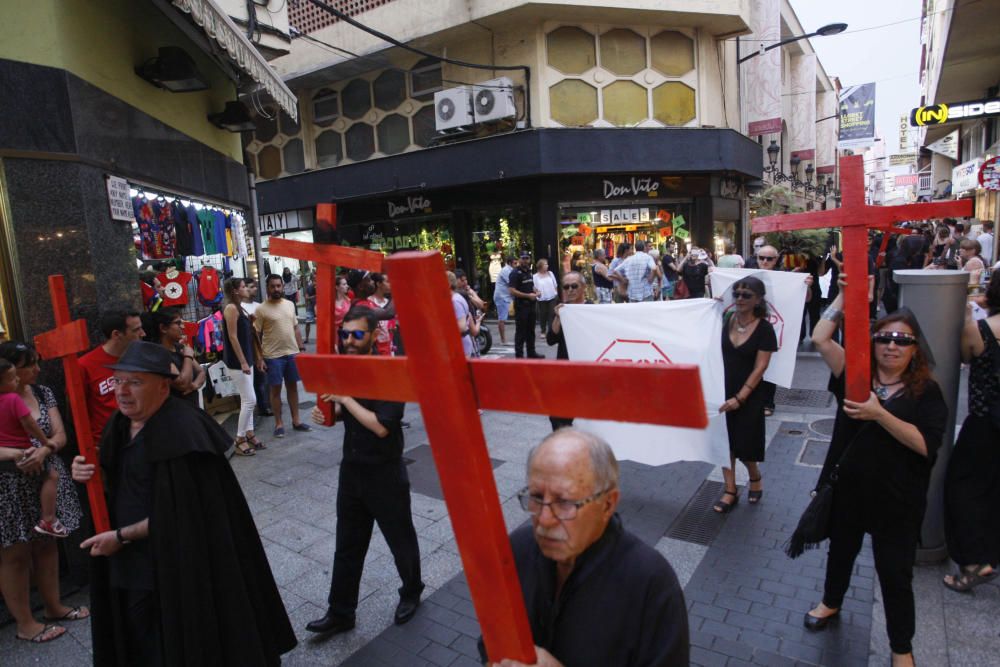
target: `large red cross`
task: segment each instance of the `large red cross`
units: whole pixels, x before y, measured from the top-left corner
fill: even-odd
[[[89,414],[86,402],[85,386],[76,355],[90,348],[85,319],[71,320],[63,275],[51,275],[48,279],[50,293],[56,325],[55,329],[35,336],[34,343],[38,352],[43,359],[62,359],[65,378],[65,385],[80,454],[90,463],[98,463],[97,448],[93,440]],[[99,464],[95,469],[94,475],[86,484],[92,519],[97,534],[111,529],[106,506],[102,477]]]
[[[324,354],[300,355],[298,366],[305,386],[313,392],[419,403],[489,659],[512,658],[532,665],[536,661],[534,645],[477,408],[546,415],[557,415],[702,428],[707,427],[707,415],[697,365],[615,367],[616,383],[607,382],[607,364],[559,361],[470,360],[465,358],[441,256],[436,252],[404,252],[379,261],[389,274],[408,356],[402,357],[363,357]],[[336,246],[310,247],[273,239],[269,251],[283,256],[319,258],[324,263],[350,266],[352,261],[371,262],[374,258],[358,250]],[[317,324],[333,319],[332,301],[320,309],[322,290],[333,290],[332,268],[317,283]]]
[[[866,401],[871,393],[870,374],[870,331],[867,290],[867,281],[856,277],[868,274],[868,229],[881,229],[888,233],[898,222],[933,218],[969,216],[973,214],[972,200],[964,200],[891,206],[872,206],[865,203],[863,156],[846,156],[840,158],[842,205],[837,209],[760,217],[752,222],[753,233],[800,230],[829,227],[841,227],[843,236],[844,274],[855,277],[849,281],[845,290],[844,322],[846,355],[846,397],[853,401]]]

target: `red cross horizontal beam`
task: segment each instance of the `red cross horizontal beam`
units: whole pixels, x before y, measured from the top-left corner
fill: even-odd
[[[766,216],[755,219],[752,224],[753,233],[806,230],[827,227],[861,227],[875,229],[891,229],[895,223],[933,218],[972,216],[972,200],[954,200],[950,201],[908,204],[895,206],[878,206],[864,205],[862,213],[855,215],[845,216],[841,208],[801,213]]]
[[[678,426],[692,428],[706,428],[708,422],[698,367],[694,365],[629,366],[629,394],[646,397],[643,401],[623,400],[622,393],[607,381],[609,365],[595,362],[529,361],[473,359],[468,361],[479,407],[499,411]],[[326,393],[404,402],[416,402],[419,398],[411,380],[407,357],[367,357],[303,354],[298,357],[300,374],[307,390],[319,394]],[[515,396],[512,386],[519,388]]]
[[[268,251],[270,255],[292,258],[309,261],[330,266],[340,266],[376,272],[382,272],[385,258],[382,253],[358,248],[336,245],[315,244],[280,238],[272,238],[269,245]]]

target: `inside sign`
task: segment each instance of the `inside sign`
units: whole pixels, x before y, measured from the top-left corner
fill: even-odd
[[[130,188],[128,183],[125,179],[107,174],[106,179],[106,185],[109,203],[109,209],[112,220],[131,222],[135,219],[130,193]]]

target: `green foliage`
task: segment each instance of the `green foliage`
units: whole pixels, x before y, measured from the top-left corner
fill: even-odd
[[[768,244],[780,249],[786,253],[811,255],[815,257],[823,257],[828,250],[829,229],[816,229],[787,232],[773,232],[765,235]],[[782,214],[799,213],[805,209],[796,204],[796,196],[787,188],[780,185],[772,185],[751,198],[751,218]]]

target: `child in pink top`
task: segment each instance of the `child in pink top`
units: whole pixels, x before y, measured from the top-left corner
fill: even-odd
[[[25,459],[33,446],[30,438],[34,438],[56,451],[56,445],[49,440],[31,415],[30,410],[21,397],[17,393],[19,382],[15,366],[6,359],[0,359],[0,447],[20,449],[25,450]],[[40,492],[41,518],[34,528],[36,532],[60,538],[66,537],[68,533],[56,516],[58,472],[47,464],[42,472],[42,480]]]

